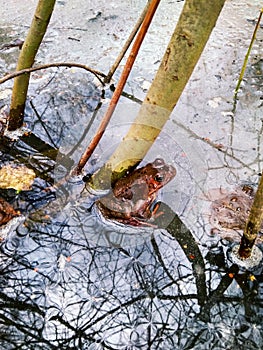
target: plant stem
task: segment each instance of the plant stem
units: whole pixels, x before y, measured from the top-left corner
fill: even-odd
[[[119,81],[114,92],[108,108],[94,137],[85,151],[81,157],[78,164],[74,170],[73,169],[73,174],[80,174],[83,168],[93,152],[104,133],[106,128],[115,109],[127,80],[129,75],[138,53],[140,47],[146,34],[155,12],[161,0],[152,0],[147,13],[139,31],[136,38],[126,63]]]
[[[239,249],[239,254],[241,258],[246,258],[250,257],[254,243],[260,230],[263,219],[263,174],[261,177],[258,189],[255,195],[254,201],[252,205],[249,217],[246,223],[244,232],[242,237],[241,242]]]
[[[110,69],[108,74],[106,78],[104,80],[105,83],[109,83],[112,77],[120,63],[128,49],[135,36],[144,20],[147,12],[149,8],[150,4],[148,1],[143,11],[135,25],[133,29],[123,47],[120,53],[114,63]]]
[[[263,11],[263,8],[262,8],[259,15],[254,31],[251,39],[250,44],[245,57],[243,64],[238,81],[237,85],[235,89],[234,96],[234,100],[238,99],[237,98],[237,95],[242,81],[243,79],[246,68],[251,50],[254,42],[256,38],[256,34],[259,27]]]
[[[99,187],[101,177],[101,187],[108,177],[109,171],[113,172],[113,178],[121,176],[126,170],[131,169],[135,166],[143,159],[164,126],[182,93],[186,85],[214,27],[225,2],[225,0],[186,0],[178,22],[164,55],[160,66],[138,114],[128,132],[105,165],[93,176],[94,182],[96,176]]]
[[[17,71],[27,68],[32,67],[39,47],[45,34],[48,25],[51,17],[56,0],[39,0],[30,28],[20,53],[16,69]],[[8,130],[12,131],[22,126],[23,122],[25,106],[29,82],[30,74],[24,74],[15,78],[12,95],[8,125]]]
[[[26,68],[6,75],[2,78],[0,80],[0,84],[1,84],[9,80],[22,75],[25,74],[44,69],[55,67],[67,67],[69,68],[74,67],[83,69],[95,75],[102,85],[104,85],[103,81],[101,80],[99,76],[104,77],[106,77],[106,75],[83,64],[71,62],[57,62],[59,63],[54,63],[44,64],[36,67]]]

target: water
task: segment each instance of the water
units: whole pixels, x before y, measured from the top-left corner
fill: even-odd
[[[257,183],[262,166],[262,28],[258,33],[235,112],[233,108],[233,93],[247,48],[254,28],[250,20],[256,18],[262,5],[259,1],[227,1],[226,6],[194,73],[159,140],[147,156],[146,162],[160,156],[177,167],[178,173],[174,181],[164,188],[161,199],[179,214],[186,226],[178,221],[176,234],[170,234],[164,229],[152,229],[146,232],[139,228],[118,233],[110,224],[105,228],[91,208],[94,198],[86,191],[80,176],[67,182],[56,191],[52,186],[52,178],[57,182],[72,168],[72,162],[54,168],[55,163],[23,143],[18,144],[17,154],[9,155],[1,150],[1,160],[7,162],[17,157],[28,160],[39,172],[31,191],[1,191],[1,195],[20,208],[24,218],[18,227],[13,229],[1,246],[1,291],[2,307],[0,312],[1,334],[1,349],[127,349],[261,349],[263,345],[262,312],[263,287],[261,262],[252,269],[240,266],[227,255],[232,244],[216,235],[210,236],[211,226],[207,219],[210,202],[206,200],[209,190],[220,187],[231,189],[245,181]],[[59,160],[62,154],[75,161],[97,127],[99,119],[87,128],[97,104],[102,101],[98,119],[102,116],[111,95],[110,87],[105,87],[105,98],[101,98],[102,91],[93,76],[75,69],[53,69],[35,73],[32,78],[26,120],[27,126],[49,144],[59,147]],[[112,2],[100,1],[96,3],[79,0],[74,2],[58,1],[45,41],[38,55],[37,63],[56,61],[79,61],[106,72],[112,64],[133,24],[144,5],[144,1]],[[143,100],[146,83],[152,80],[183,4],[176,1],[163,1],[125,90]],[[122,97],[109,129],[84,172],[92,172],[101,165],[126,131],[138,108],[138,104]],[[8,3],[0,0],[3,16],[2,25],[7,41],[23,36],[28,27],[36,1],[28,1],[27,12],[22,1]],[[16,48],[0,52],[1,73],[14,68],[17,53]],[[9,102],[11,85],[11,80],[1,87],[2,104]]]

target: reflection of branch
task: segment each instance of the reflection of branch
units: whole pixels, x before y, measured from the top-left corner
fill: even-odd
[[[251,288],[251,272],[249,271],[245,271],[245,272],[236,276],[235,279],[239,286],[242,291],[243,295],[244,310],[245,312],[246,318],[251,318],[254,316],[253,303],[258,294],[258,289],[257,291],[258,286],[256,280],[253,284],[253,288]]]
[[[18,320],[13,321],[12,319],[2,314],[0,314],[0,318],[4,321],[4,323],[10,327],[11,326],[12,326],[24,334],[27,338],[30,337],[32,342],[33,338],[34,339],[40,342],[48,345],[52,349],[56,350],[57,348],[57,347],[53,345],[48,341],[44,338],[37,335],[38,333],[34,334],[36,333],[29,331],[29,328],[28,324],[24,324],[24,325],[18,323]]]
[[[220,300],[221,301],[224,293],[232,282],[236,274],[238,273],[239,269],[237,265],[233,264],[222,278],[217,288],[211,294],[207,302],[202,309],[202,310],[200,314],[200,318],[204,321],[209,321],[210,317],[210,311],[213,306]]]
[[[171,281],[175,283],[175,281],[173,277],[167,268],[164,262],[162,257],[157,243],[154,237],[154,235],[151,239],[151,242],[155,253],[158,258],[158,259],[160,263],[167,275],[171,280]]]
[[[30,326],[23,317],[24,325],[16,318],[15,320],[6,316],[5,314],[1,313],[0,316],[0,320],[2,320],[4,325],[8,325],[9,327],[13,327],[23,334],[24,336],[28,338],[32,341],[34,340],[40,343],[48,345],[49,349],[57,350],[57,346],[54,345],[43,337],[41,336],[41,332],[38,332],[37,327]],[[7,304],[1,305],[2,309],[7,307],[16,310],[22,310],[26,311],[35,312],[44,317],[45,313],[38,308],[40,307],[36,306],[30,305],[20,300],[19,301],[11,298],[1,292],[0,296],[2,299],[11,303],[11,305]],[[14,334],[10,333],[10,337]],[[11,311],[9,315],[12,315]],[[3,340],[1,336],[2,342]],[[4,339],[7,340],[11,339]]]
[[[28,68],[18,71],[8,74],[4,77],[0,79],[0,84],[4,83],[5,82],[18,76],[36,71],[53,67],[70,67],[68,68],[74,67],[83,69],[95,75],[102,85],[104,85],[103,81],[101,80],[99,76],[104,77],[106,77],[106,75],[83,64],[76,63],[72,62],[60,62],[56,63],[44,64],[37,67],[34,67]]]
[[[156,223],[161,227],[165,227],[167,231],[176,239],[184,252],[187,258],[192,265],[194,275],[196,280],[196,284],[198,300],[199,304],[203,305],[207,298],[206,291],[205,268],[204,260],[196,242],[191,232],[184,224],[178,216],[178,215],[173,212],[170,207],[165,204],[166,203],[161,203],[159,211],[165,213],[157,218]],[[165,226],[165,222],[170,218],[169,225]],[[164,220],[162,223],[162,216],[164,216]]]
[[[52,183],[54,179],[50,176],[54,169],[55,163],[58,153],[58,149],[53,147],[44,141],[34,134],[30,132],[26,132],[21,136],[19,141],[12,141],[7,137],[4,136],[0,137],[0,150],[4,151],[22,163],[34,170],[37,175],[41,178],[47,181]],[[72,159],[63,154],[60,154],[59,164],[67,169],[71,168],[74,163]],[[44,156],[41,163],[41,158],[37,159],[37,157],[32,158],[32,148]],[[31,148],[31,150],[26,148],[22,149],[20,140]],[[30,161],[34,158],[34,162]]]
[[[39,306],[30,304],[25,302],[25,301],[15,299],[8,296],[7,294],[0,292],[0,299],[1,299],[5,302],[1,303],[0,302],[1,309],[6,308],[14,309],[23,311],[27,311],[34,312],[42,316],[43,318],[45,315],[45,313]]]
[[[100,101],[93,112],[92,116],[88,124],[82,132],[82,134],[74,145],[72,149],[67,154],[68,157],[70,157],[80,146],[82,142],[85,138],[94,122],[97,117],[97,115],[102,105],[102,104]]]
[[[40,115],[39,115],[38,111],[35,106],[32,100],[29,101],[31,102],[29,102],[38,120],[45,132],[51,144],[52,142],[53,146],[53,147],[57,148],[57,146],[53,140],[53,139],[50,134],[48,128],[46,127],[46,123],[43,122]]]
[[[141,300],[143,300],[147,298],[148,296],[148,294],[142,294],[132,299],[125,302],[121,303],[117,306],[114,308],[113,308],[104,314],[100,316],[94,320],[94,316],[91,317],[89,321],[86,322],[86,325],[79,329],[79,334],[81,334],[84,338],[85,336],[85,331],[104,319],[120,310],[122,310],[126,307],[131,305]]]
[[[32,149],[29,157],[29,151],[30,150],[21,150],[21,143],[20,145],[15,142],[11,142],[8,138],[2,137],[0,139],[0,150],[5,151],[3,152],[7,153],[15,159],[24,164],[28,167],[32,169],[37,175],[39,177],[50,183],[53,183],[54,181],[51,175],[53,171],[54,167],[54,163],[51,162],[49,163],[46,162],[47,158],[43,159],[43,163],[41,163],[41,159],[38,160],[34,158],[34,165],[31,161],[32,151]]]

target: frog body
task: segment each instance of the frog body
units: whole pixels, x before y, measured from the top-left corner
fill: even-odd
[[[118,180],[110,193],[96,202],[96,204],[102,214],[105,218],[134,226],[148,225],[147,221],[149,221],[155,214],[158,204],[155,203],[158,192],[161,188],[173,179],[176,174],[176,169],[171,165],[167,165],[162,158],[158,158],[153,162],[148,164],[141,168],[135,170],[128,175]]]

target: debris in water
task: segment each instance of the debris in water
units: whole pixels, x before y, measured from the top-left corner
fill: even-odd
[[[23,165],[19,166],[15,166],[10,164],[3,166],[0,170],[0,188],[5,189],[12,188],[18,191],[26,190],[30,190],[33,182],[36,176],[33,170],[28,168],[27,167]]]

